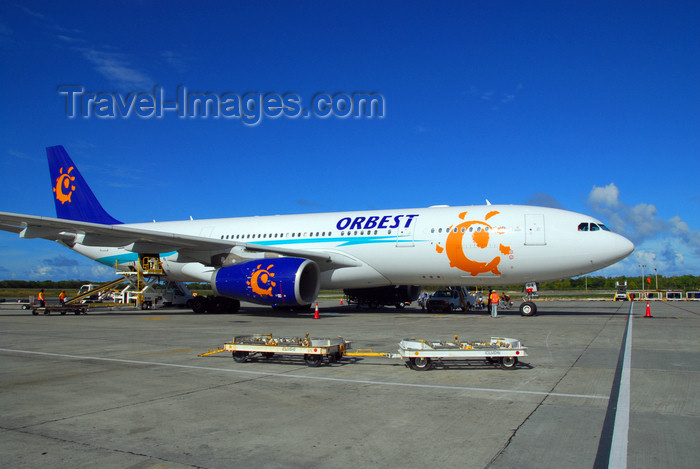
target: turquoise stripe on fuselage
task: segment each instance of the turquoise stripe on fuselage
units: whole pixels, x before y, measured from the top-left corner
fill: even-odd
[[[122,264],[130,262],[137,262],[139,257],[138,253],[130,252],[131,253],[117,254],[119,255],[108,256],[96,259],[95,260],[107,266],[114,267],[118,264]],[[176,253],[176,251],[172,251],[167,253],[159,253],[159,257],[161,258],[170,256]]]
[[[338,243],[335,247],[364,245],[375,244],[384,244],[414,242],[421,242],[420,240],[402,239],[395,236],[375,236],[371,237],[350,237],[318,238],[277,239],[271,240],[256,240],[248,244],[267,246],[298,245],[305,244]],[[138,253],[125,253],[116,255],[103,257],[95,260],[107,266],[113,267],[118,264],[138,261]],[[171,256],[176,253],[176,251],[165,253],[159,253],[160,258]],[[242,240],[240,242],[247,242]]]

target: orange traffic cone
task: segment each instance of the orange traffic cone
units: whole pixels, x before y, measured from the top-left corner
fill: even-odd
[[[650,318],[654,317],[653,316],[652,317],[650,309],[650,305],[649,301],[647,301],[646,306],[646,312],[645,317]]]
[[[343,298],[341,297],[340,301],[340,305],[343,306]]]
[[[315,308],[314,319],[318,319],[320,318],[319,314],[318,303],[316,303]]]

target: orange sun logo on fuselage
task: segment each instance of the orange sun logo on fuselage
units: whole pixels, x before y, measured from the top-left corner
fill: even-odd
[[[512,257],[513,252],[510,247],[499,243],[498,252],[500,253],[491,259],[481,261],[468,258],[463,244],[465,235],[469,235],[475,247],[474,252],[478,253],[482,250],[488,248],[489,244],[494,244],[492,236],[505,233],[504,227],[495,228],[485,221],[469,220],[456,226],[450,227],[448,236],[443,247],[439,243],[436,247],[436,252],[441,253],[445,251],[450,262],[450,267],[455,267],[474,276],[483,273],[492,273],[496,275],[502,275],[498,268],[501,261],[501,255]],[[499,211],[492,211],[485,216],[485,220],[497,215]],[[460,219],[464,220],[467,212],[459,214]]]
[[[70,174],[75,167],[71,166],[66,173],[63,173],[63,167],[60,168],[60,176],[56,180],[56,184],[53,189],[53,191],[56,195],[56,199],[60,201],[62,204],[66,202],[72,202],[71,197],[75,187],[72,183],[76,178]]]
[[[273,296],[272,292],[272,288],[276,286],[276,282],[271,279],[275,276],[275,273],[269,270],[275,265],[271,264],[265,269],[261,268],[262,264],[256,266],[256,270],[251,275],[250,279],[247,283],[255,294],[262,296]]]

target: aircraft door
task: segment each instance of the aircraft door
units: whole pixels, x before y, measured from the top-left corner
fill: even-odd
[[[525,214],[525,245],[546,245],[545,234],[544,214]]]
[[[399,228],[398,231],[396,241],[396,247],[415,247],[414,238],[414,229],[413,224],[407,228]]]

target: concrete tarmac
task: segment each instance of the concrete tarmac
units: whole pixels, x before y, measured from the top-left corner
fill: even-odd
[[[644,318],[645,303],[635,301],[628,329],[630,303],[603,301],[551,301],[538,303],[538,316],[522,318],[514,307],[494,320],[485,312],[430,314],[415,307],[367,311],[323,300],[318,321],[312,313],[282,313],[259,307],[244,308],[240,313],[196,315],[183,310],[123,311],[94,311],[87,315],[34,316],[9,304],[0,304],[0,466],[13,468],[140,467],[266,468],[297,467],[456,467],[481,468],[604,467],[621,440],[612,443],[611,432],[625,427],[619,411],[627,403],[626,465],[634,468],[695,467],[700,456],[697,438],[700,433],[700,302],[652,302],[652,318]],[[227,352],[203,358],[196,355],[231,340],[234,335],[265,333],[281,336],[302,336],[308,331],[315,337],[345,336],[355,347],[392,352],[403,337],[479,339],[500,336],[520,338],[530,353],[515,370],[503,370],[480,361],[467,364],[448,362],[431,371],[411,371],[399,359],[345,357],[340,363],[309,368],[300,360],[259,359],[237,364]],[[631,367],[620,360],[626,336],[631,343]],[[626,376],[629,383],[628,400],[622,397]]]

